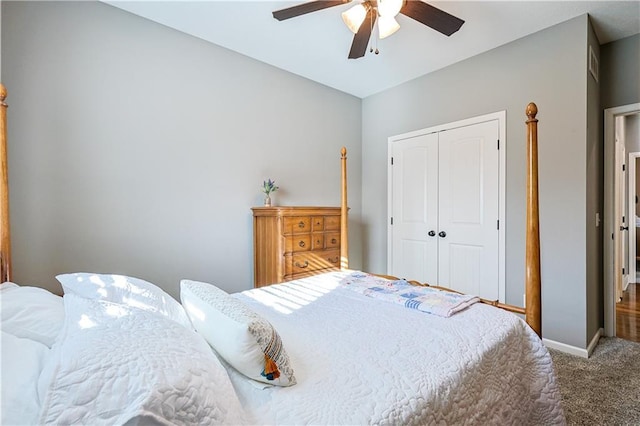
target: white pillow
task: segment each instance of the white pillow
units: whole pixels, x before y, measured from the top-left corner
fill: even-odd
[[[237,370],[249,378],[272,385],[289,386],[295,384],[296,380],[280,336],[271,324],[240,301],[213,285],[189,280],[181,280],[181,301],[195,328],[224,359]]]
[[[117,303],[83,298],[67,293],[64,297],[66,319],[64,326],[39,378],[38,390],[41,400],[41,413],[37,424],[131,425],[242,424],[248,421],[225,369],[202,337],[162,315]]]
[[[17,337],[3,331],[1,335],[1,379],[2,399],[0,424],[7,425],[30,424],[37,424],[40,407],[37,391],[38,378],[43,367],[45,357],[49,351],[45,345],[32,340]]]
[[[50,348],[53,344],[64,322],[64,306],[62,298],[42,288],[25,286],[20,286],[8,282],[0,285],[1,329],[5,332],[20,338],[26,338],[40,343]]]
[[[62,285],[65,294],[71,293],[84,298],[95,300],[102,300],[138,308],[144,310],[158,313],[167,317],[190,329],[193,328],[182,306],[168,294],[155,285],[141,279],[121,275],[109,274],[81,273],[73,273],[55,276]]]
[[[4,283],[0,284],[0,292],[9,290],[10,289],[14,288],[19,287],[18,285],[12,282],[6,281],[8,282],[2,282]]]

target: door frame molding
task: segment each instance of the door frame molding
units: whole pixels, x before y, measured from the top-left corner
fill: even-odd
[[[627,105],[605,109],[604,116],[604,212],[603,242],[604,240],[603,256],[604,290],[604,335],[612,337],[616,335],[615,294],[614,259],[614,239],[608,235],[615,235],[614,224],[614,189],[615,181],[614,177],[615,167],[615,117],[629,115],[640,112],[640,102]]]
[[[498,191],[498,218],[500,225],[498,232],[498,254],[499,302],[505,303],[506,293],[506,252],[505,248],[506,238],[506,149],[507,145],[506,122],[506,110],[496,112],[417,130],[389,137],[388,142],[387,173],[387,272],[391,270],[393,260],[392,245],[392,235],[393,229],[391,224],[392,210],[392,167],[391,163],[393,143],[418,136],[434,133],[496,120],[498,121],[500,147],[499,152]]]

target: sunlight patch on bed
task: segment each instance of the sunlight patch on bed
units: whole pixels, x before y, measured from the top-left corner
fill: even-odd
[[[85,329],[91,328],[96,326],[96,323],[92,320],[90,319],[88,315],[84,314],[82,314],[80,319],[78,322],[80,328]]]
[[[329,274],[325,275],[321,275],[275,285],[261,287],[250,291],[243,292],[243,294],[276,311],[285,314],[289,314],[310,304],[339,287],[341,275],[337,274]]]
[[[297,295],[291,293],[282,288],[278,287],[267,287],[262,290],[269,292],[275,296],[288,301],[295,305],[302,306],[306,305],[316,299],[312,297],[310,298],[302,298]]]
[[[335,274],[331,274],[331,276],[323,275],[316,276],[293,282],[297,288],[303,288],[309,291],[313,291],[318,292],[323,294],[327,294],[340,286],[340,280],[342,276]]]
[[[286,283],[279,286],[278,287],[279,290],[288,294],[292,294],[292,297],[297,297],[303,299],[307,301],[312,301],[316,299],[322,295],[322,293],[317,292],[309,290],[310,289],[299,288],[294,285],[288,284],[290,283]]]
[[[268,307],[269,307],[280,313],[285,314],[289,314],[293,312],[292,310],[281,305],[278,300],[274,296],[267,293],[260,289],[258,289],[248,292],[244,292],[245,295]]]
[[[245,294],[266,306],[268,306],[279,312],[285,314],[289,314],[301,307],[302,306],[278,295],[268,291],[264,288],[260,288]]]
[[[116,288],[125,290],[132,294],[147,295],[151,295],[151,292],[147,289],[131,284],[130,277],[112,274],[112,275],[97,275],[92,275],[88,278],[90,282],[101,288],[98,291],[101,295],[106,296],[109,288]],[[84,277],[81,276],[77,278],[78,282],[84,281]]]
[[[113,304],[115,305],[110,305],[105,307],[105,312],[106,314],[115,318],[119,318],[125,316],[129,314],[129,311],[124,306],[120,306]]]
[[[122,302],[128,306],[150,311],[157,311],[157,308],[154,306],[134,298],[128,297],[122,297]]]

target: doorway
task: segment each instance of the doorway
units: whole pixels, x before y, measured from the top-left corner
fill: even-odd
[[[605,110],[604,125],[604,154],[605,158],[604,216],[605,221],[604,232],[604,322],[605,336],[616,336],[616,305],[622,298],[625,285],[636,281],[636,260],[630,258],[635,247],[635,241],[630,242],[630,233],[636,234],[635,193],[632,197],[630,187],[635,183],[635,173],[629,180],[626,175],[630,175],[628,165],[631,158],[635,159],[635,153],[640,152],[640,129],[630,130],[626,124],[640,121],[640,103],[637,103]],[[628,158],[624,151],[634,154]],[[633,169],[637,169],[634,162]]]
[[[628,259],[627,263],[629,270],[624,288],[625,291],[630,283],[640,283],[640,263],[637,256],[640,255],[640,159],[640,152],[630,152],[628,155],[628,173],[627,180],[628,178],[627,213],[629,230],[628,239]],[[638,114],[635,119],[640,120],[640,114]]]

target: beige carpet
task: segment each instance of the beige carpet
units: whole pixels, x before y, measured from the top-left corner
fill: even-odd
[[[554,350],[550,350],[558,377],[564,410],[568,425],[640,425],[640,343],[635,343],[617,338],[602,338],[589,359],[573,356]]]

